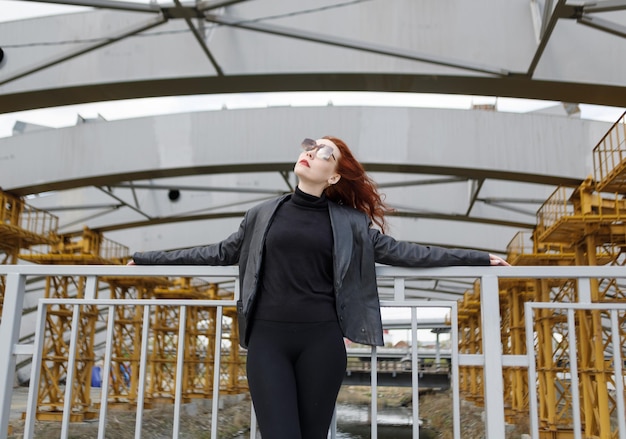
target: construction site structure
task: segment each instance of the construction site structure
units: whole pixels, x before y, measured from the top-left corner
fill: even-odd
[[[111,385],[107,398],[114,406],[136,404],[138,399],[141,334],[143,329],[143,311],[140,306],[116,306],[116,313],[111,364]],[[43,360],[38,402],[37,419],[62,420],[65,393],[61,386],[66,375],[69,347],[67,337],[71,324],[71,308],[60,306],[50,306],[47,313]],[[144,397],[147,404],[175,401],[175,368],[177,360],[180,308],[176,306],[155,306],[151,313],[150,332],[151,348],[148,360],[147,384]],[[215,307],[193,307],[188,308],[185,323],[186,327],[183,396],[187,400],[194,398],[210,398],[213,390],[213,370],[217,321]],[[129,276],[125,277],[107,277],[100,280],[108,289],[111,298],[122,299],[224,299],[232,298],[232,293],[218,292],[217,285],[186,278],[175,279]],[[20,258],[33,262],[49,264],[124,264],[128,259],[128,248],[103,238],[100,234],[85,228],[82,236],[60,236],[47,252],[35,251],[20,254]],[[79,335],[80,344],[77,349],[71,421],[80,421],[97,416],[98,402],[91,402],[91,385],[93,370],[97,360],[94,347],[97,321],[106,321],[96,308],[85,306],[80,310]],[[230,323],[228,331],[223,331],[228,340],[219,340],[220,345],[228,346],[229,352],[223,356],[221,377],[225,377],[219,391],[226,393],[241,393],[248,388],[242,370],[244,364],[238,348],[237,326]],[[46,283],[45,296],[54,298],[85,297],[85,279],[81,277],[56,278],[51,276]],[[234,323],[236,311],[233,307],[224,309],[224,317]]]
[[[114,320],[112,355],[111,358],[109,387],[107,399],[110,407],[136,405],[138,398],[139,383],[140,377],[139,370],[143,323],[143,310],[141,306],[129,305],[121,305],[114,308],[116,314]],[[155,288],[167,288],[172,283],[167,277],[145,277],[130,276],[126,277],[106,277],[101,280],[108,285],[110,298],[119,300],[136,299],[149,299],[153,297]],[[100,370],[104,370],[104,364],[100,364]]]
[[[588,177],[576,188],[558,187],[537,212],[537,223],[531,236],[521,233],[515,236],[507,248],[507,259],[513,265],[624,265],[626,241],[626,113],[624,113],[594,148],[594,177]],[[584,438],[613,439],[617,437],[615,420],[624,413],[617,413],[614,379],[624,379],[624,376],[615,378],[611,359],[613,354],[608,313],[596,310],[576,311],[576,349],[578,353],[577,367],[580,383],[582,432]],[[538,309],[533,317],[538,404],[540,439],[568,439],[574,437],[572,408],[571,367],[568,356],[569,330],[566,313],[556,307],[552,309]],[[559,303],[579,301],[578,285],[572,279],[510,279],[500,281],[500,312],[503,353],[526,355],[524,303],[530,301]],[[481,352],[480,305],[480,287],[476,284],[473,290],[466,292],[459,304],[460,352],[476,354]],[[511,423],[527,415],[529,409],[527,372],[524,368],[503,367],[503,379],[505,394],[505,414]],[[589,301],[597,303],[623,303],[626,299],[624,288],[612,279],[592,279]],[[482,403],[482,367],[463,367],[460,374],[461,389],[466,398]],[[626,314],[619,315],[620,350],[626,345]]]
[[[216,320],[217,311],[215,307],[205,307],[196,306],[187,308],[186,317],[185,344],[182,389],[182,396],[186,401],[199,398],[211,399],[212,395],[214,374],[218,373],[220,377],[220,389],[221,393],[240,394],[247,390],[244,367],[245,363],[239,349],[239,339],[235,307],[226,307],[223,314],[227,322],[221,340],[216,339],[216,326],[223,323]],[[176,377],[175,370],[177,356],[171,354],[177,351],[180,315],[180,307],[168,306],[157,306],[153,315],[153,325],[154,341],[150,359],[151,377],[146,396],[147,401],[165,401],[174,402]],[[155,298],[170,299],[203,299],[208,300],[233,299],[233,292],[220,290],[218,284],[205,282],[200,279],[180,278],[167,288],[155,288],[154,292]],[[214,371],[215,350],[217,342],[223,352],[220,371]]]
[[[20,198],[0,190],[0,264],[17,264],[20,249],[35,245],[50,244],[58,229],[58,217],[29,205]],[[0,276],[0,321],[1,321],[6,283],[6,276]],[[12,429],[10,425],[8,434],[12,434]]]
[[[16,264],[20,250],[35,245],[51,244],[55,239],[58,228],[58,217],[28,205],[20,198],[0,190],[0,264]],[[2,314],[2,305],[4,301],[5,277],[0,275],[0,319]]]
[[[507,247],[507,258],[512,265],[625,265],[626,239],[626,112],[594,148],[594,176],[586,178],[577,188],[558,187],[537,212],[537,222],[532,234],[517,234]],[[50,214],[30,208],[20,199],[1,192],[0,249],[5,264],[21,260],[42,264],[126,264],[129,249],[104,238],[99,232],[86,228],[79,234],[58,235],[57,230],[58,219]],[[220,392],[240,393],[246,390],[244,362],[239,349],[235,310],[227,308],[224,313],[227,322],[217,322],[214,307],[189,307],[186,313],[182,394],[185,400],[211,397],[214,373],[220,373]],[[533,321],[535,368],[537,372],[540,439],[568,439],[573,437],[571,367],[567,355],[570,332],[565,313],[556,308],[536,310]],[[607,313],[600,311],[576,311],[577,368],[580,378],[581,415],[584,438],[616,439],[614,421],[618,416],[614,393],[615,383]],[[560,303],[578,301],[580,293],[577,283],[570,279],[509,279],[500,281],[500,303],[501,341],[504,354],[527,355],[524,303],[531,301]],[[68,343],[66,338],[72,323],[72,308],[54,305],[48,308],[38,402],[38,419],[60,420],[64,406],[62,386],[67,375]],[[140,306],[116,307],[110,394],[106,397],[114,404],[134,404],[138,401],[140,336],[144,323]],[[179,343],[180,307],[156,306],[151,314],[149,369],[145,399],[149,403],[174,400],[175,366]],[[189,299],[232,298],[232,293],[198,279],[144,278],[129,276],[100,279],[95,294],[107,291],[111,298],[122,299],[166,298]],[[98,415],[90,398],[92,373],[96,360],[95,336],[101,313],[96,307],[82,306],[79,315],[79,331],[71,419],[76,422]],[[482,354],[480,285],[476,283],[459,302],[459,352],[469,354]],[[529,414],[527,369],[504,366],[505,415],[511,423]],[[86,279],[78,277],[47,277],[44,289],[46,298],[85,298]],[[460,368],[460,387],[464,397],[478,404],[484,404],[484,370],[479,365]],[[599,303],[625,302],[626,292],[614,279],[592,279],[589,301]],[[619,315],[620,349],[626,346],[626,314]],[[225,354],[220,371],[213,370],[215,348],[217,344]],[[222,340],[216,340],[217,324],[226,326]]]
[[[71,306],[61,305],[49,305],[47,309],[44,333],[44,341],[38,395],[37,418],[44,420],[62,420],[65,398],[65,379],[68,375],[69,335],[72,324],[78,324],[78,332],[74,373],[75,378],[72,383],[71,421],[79,421],[94,418],[98,414],[93,408],[91,397],[91,377],[96,358],[94,349],[97,323],[100,311],[94,306],[80,306],[77,322],[73,322],[73,310]],[[128,248],[118,243],[106,239],[98,232],[85,228],[81,235],[59,235],[48,245],[32,246],[19,254],[20,259],[39,264],[85,265],[94,264],[124,264],[128,254]],[[85,298],[86,278],[82,276],[47,276],[44,289],[44,298]],[[100,288],[96,284],[96,295]]]
[[[2,208],[0,215],[0,249],[4,263],[16,263],[20,260],[41,264],[86,265],[126,264],[129,258],[127,247],[103,237],[100,232],[84,228],[81,233],[58,234],[58,218],[46,212],[29,207],[20,198],[1,192]],[[41,420],[61,420],[65,402],[65,390],[69,353],[69,336],[73,315],[71,306],[51,305],[47,307],[37,409],[37,418]],[[112,407],[137,403],[138,398],[141,335],[143,327],[143,311],[140,306],[122,306],[115,306],[114,330],[108,399]],[[188,307],[185,323],[186,327],[183,396],[186,400],[212,397],[216,325],[216,309],[209,307]],[[148,405],[159,400],[173,402],[175,394],[174,381],[180,312],[178,307],[156,306],[151,315],[151,348],[145,400]],[[94,294],[104,293],[115,299],[232,299],[233,293],[198,279],[129,276],[100,278]],[[99,401],[91,401],[91,386],[94,369],[100,361],[96,356],[96,335],[106,324],[105,312],[90,306],[80,306],[78,323],[78,341],[73,383],[70,420],[74,422],[97,417]],[[241,393],[247,390],[245,375],[245,358],[239,350],[235,307],[226,307],[224,311],[225,330],[219,343],[225,351],[220,366],[220,391],[224,393]],[[47,298],[85,298],[86,277],[49,277],[45,279],[43,296]]]
[[[458,348],[459,354],[482,354],[482,336],[480,312],[480,285],[475,282],[473,290],[465,292],[463,299],[459,301],[458,314],[458,336],[459,344]],[[462,397],[479,405],[484,405],[483,368],[478,366],[464,366],[459,368],[459,389]]]

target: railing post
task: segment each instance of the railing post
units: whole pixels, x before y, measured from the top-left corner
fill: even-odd
[[[486,439],[500,439],[505,437],[504,407],[502,357],[500,318],[499,291],[498,278],[494,276],[482,276],[481,281],[481,306],[482,344],[484,359],[483,380],[484,384],[485,424]]]
[[[371,368],[371,417],[372,421],[371,426],[371,439],[377,439],[378,437],[377,422],[376,422],[378,414],[378,406],[377,408],[378,400],[377,389],[378,385],[377,376],[377,346],[371,346],[371,362],[370,360]]]
[[[411,307],[410,311],[411,319],[411,359],[412,371],[411,375],[412,383],[412,408],[413,430],[413,438],[419,438],[419,367],[417,329],[417,312],[416,307]]]
[[[213,379],[213,392],[211,416],[212,421],[211,424],[211,439],[217,439],[218,435],[218,418],[219,402],[220,388],[221,366],[221,352],[223,307],[221,306],[216,307],[215,323],[215,343]]]
[[[14,346],[18,343],[22,316],[25,285],[25,280],[24,276],[17,273],[8,273],[7,275],[3,306],[2,319],[0,322],[0,389],[2,389],[2,394],[0,397],[0,438],[5,438],[8,434],[11,405],[16,365],[16,357],[14,354]]]
[[[453,439],[460,439],[461,424],[460,421],[460,388],[459,365],[459,335],[458,308],[456,302],[451,302],[450,305],[451,329],[450,334],[451,347],[450,370],[449,370],[452,395],[453,435]]]

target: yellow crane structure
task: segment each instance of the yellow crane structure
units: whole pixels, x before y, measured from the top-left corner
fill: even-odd
[[[521,234],[516,235],[507,248],[507,258],[512,265],[624,265],[626,261],[623,251],[626,246],[626,113],[624,113],[594,148],[594,178],[589,177],[576,189],[558,187],[537,212],[537,224],[530,238]],[[578,354],[579,389],[583,437],[590,439],[615,439],[618,435],[613,423],[618,416],[614,392],[615,387],[610,348],[610,333],[607,313],[595,310],[576,310],[576,347]],[[533,317],[536,370],[537,374],[540,439],[569,439],[574,437],[572,395],[568,349],[569,331],[566,314],[556,308],[537,310]],[[580,293],[575,282],[568,279],[513,279],[500,281],[501,337],[504,354],[526,354],[524,303],[530,301],[559,303],[578,301]],[[480,305],[479,285],[459,300],[459,352],[475,354],[481,352]],[[527,414],[529,409],[527,372],[524,368],[504,367],[505,414],[512,423]],[[599,303],[625,302],[626,291],[612,279],[592,279],[588,301]],[[461,390],[466,398],[482,404],[482,367],[462,367],[460,372]],[[620,314],[619,322],[621,346],[626,345],[626,315]]]
[[[0,264],[16,264],[20,250],[35,245],[51,244],[55,239],[58,228],[58,218],[51,214],[28,205],[20,198],[0,190]],[[0,276],[0,319],[2,314],[2,305],[4,301],[5,281],[4,276]]]
[[[72,324],[72,310],[70,306],[58,305],[50,305],[47,311],[44,332],[44,342],[38,395],[37,418],[44,420],[62,420],[65,395],[63,388],[65,378],[68,372],[69,342],[67,338]],[[85,228],[81,235],[58,235],[50,245],[30,247],[28,251],[20,253],[19,259],[41,264],[85,265],[92,264],[124,264],[128,254],[128,248],[102,237],[101,233]],[[77,355],[74,370],[75,379],[72,383],[71,421],[81,421],[96,416],[91,404],[91,376],[95,359],[94,346],[96,326],[99,312],[95,306],[84,306],[79,310]],[[85,298],[86,277],[82,276],[47,276],[45,283],[44,298]]]
[[[544,302],[571,302],[576,300],[576,285],[566,279],[509,279],[500,281],[501,335],[503,354],[526,355],[526,343],[524,303],[529,301]],[[534,317],[537,341],[535,355],[544,366],[550,363],[549,367],[538,367],[540,389],[538,393],[547,398],[539,402],[541,411],[550,411],[549,419],[556,419],[558,407],[567,406],[569,381],[558,368],[565,364],[566,359],[562,358],[567,351],[567,337],[562,328],[567,318],[550,310],[540,309]],[[523,265],[544,266],[548,265],[571,266],[577,264],[576,247],[569,242],[543,242],[538,240],[537,230],[530,235],[520,231],[507,246],[507,258],[512,265]],[[513,423],[527,416],[529,404],[528,397],[528,379],[526,369],[521,367],[508,367],[504,367],[505,408],[508,420]],[[604,247],[596,249],[595,259],[599,265],[604,265],[614,260],[615,254]],[[571,417],[568,407],[561,411],[561,415]]]
[[[564,188],[559,188],[545,204],[539,229],[538,239],[575,243],[576,265],[599,265],[599,256],[606,255],[607,263],[613,265],[624,265],[622,250],[626,242],[626,235],[623,223],[626,219],[626,202],[619,193],[605,194],[597,192],[591,179],[587,179],[566,199]],[[610,362],[611,354],[607,349],[610,344],[610,334],[607,328],[608,313],[596,310],[590,311],[577,311],[576,316],[578,364],[582,410],[581,415],[585,437],[594,438],[611,438],[611,417],[616,416],[616,404],[611,392],[614,387],[612,366]],[[624,291],[612,279],[592,279],[589,300],[594,303],[611,302],[624,302]],[[558,351],[553,348],[550,359],[547,355],[537,356],[537,368],[555,376],[568,376],[570,369],[567,359],[560,359],[558,354],[564,350],[558,345]],[[564,411],[561,417],[555,409],[554,401],[545,400],[540,421],[544,423],[549,431],[556,430],[553,419],[566,424],[570,423],[571,410]],[[562,290],[570,293],[561,300],[568,301],[578,300],[580,293],[574,283],[566,282]],[[565,315],[561,315],[561,323],[553,328],[553,334],[560,328],[561,339],[560,344],[566,346],[569,328],[565,325]],[[571,398],[571,390],[563,379],[558,379],[561,383],[563,401]],[[626,333],[623,315],[620,324],[622,341]],[[546,378],[544,385],[551,386]],[[550,334],[545,334],[546,340]]]
[[[140,352],[143,323],[143,311],[140,306],[116,306],[116,311],[111,364],[111,375],[108,399],[110,406],[121,405],[135,405],[138,401]],[[216,310],[212,307],[187,307],[185,325],[183,385],[182,394],[184,401],[200,398],[212,398],[213,384],[213,369],[216,338]],[[151,314],[150,331],[150,348],[144,404],[171,403],[175,397],[175,369],[177,361],[180,314],[179,306],[156,306]],[[109,284],[111,299],[194,299],[215,300],[232,298],[232,292],[221,291],[218,285],[194,278],[179,278],[130,277],[109,277],[102,279]],[[245,361],[238,348],[238,335],[235,309],[227,306],[223,314],[231,322],[223,333],[220,344],[225,352],[222,356],[220,378],[220,392],[234,394],[245,392],[247,388],[244,369]]]
[[[84,228],[81,234],[58,235],[58,217],[29,206],[19,197],[0,191],[0,255],[2,263],[13,264],[21,260],[42,264],[125,264],[128,259],[128,248],[105,238],[99,232]],[[44,332],[44,344],[38,396],[37,418],[41,420],[61,420],[63,414],[69,347],[68,335],[72,322],[72,311],[70,307],[55,305],[48,308]],[[143,313],[140,306],[116,306],[110,386],[107,397],[112,405],[135,404],[138,400],[140,348],[143,319]],[[182,395],[187,399],[212,397],[216,315],[214,308],[189,306],[186,323],[184,386]],[[152,349],[150,353],[146,401],[174,400],[174,382],[179,314],[177,307],[158,306],[152,314]],[[232,298],[232,294],[219,290],[217,285],[186,278],[176,279],[130,276],[102,278],[95,294],[108,290],[110,299],[149,299],[153,298],[206,299]],[[96,307],[82,306],[79,315],[79,333],[71,405],[71,421],[80,421],[98,416],[91,398],[91,378],[96,359],[94,347],[97,321],[101,317]],[[220,343],[228,353],[222,357],[220,391],[227,393],[241,393],[247,389],[244,367],[245,359],[239,351],[235,308],[225,308],[224,315],[229,322]],[[82,277],[49,277],[45,279],[44,298],[85,298],[86,279]],[[0,301],[3,297],[5,279],[0,278]]]
[[[463,299],[459,301],[458,314],[458,326],[459,354],[482,354],[482,336],[480,310],[480,293],[479,284],[475,283],[473,290],[465,292]],[[484,404],[483,369],[479,366],[464,366],[459,368],[459,390],[462,397],[467,400],[481,406]]]
[[[0,190],[0,264],[17,264],[20,249],[29,247],[33,245],[42,245],[51,243],[58,229],[58,218],[51,214],[28,205],[20,198]],[[0,320],[2,315],[6,283],[5,276],[0,276]],[[10,425],[8,434],[12,434],[12,429]]]
[[[216,340],[216,325],[222,323],[216,321],[216,308],[195,306],[187,308],[182,389],[182,398],[187,401],[199,398],[212,398],[214,373],[220,373],[220,392],[233,394],[242,393],[247,389],[247,383],[245,379],[244,362],[239,350],[235,307],[229,307],[224,310],[224,315],[230,322],[220,341]],[[171,306],[157,306],[153,316],[153,346],[150,358],[150,380],[146,394],[146,400],[155,402],[164,400],[173,402],[175,397],[175,371],[177,355],[180,308]],[[232,293],[220,291],[217,284],[204,282],[200,279],[179,278],[168,288],[159,287],[154,290],[155,298],[170,299],[203,299],[207,300],[232,299]],[[216,342],[224,352],[219,372],[214,370],[214,355]]]
[[[40,264],[125,264],[128,259],[128,248],[105,238],[98,232],[86,228],[79,234],[58,235],[58,217],[31,207],[18,198],[0,190],[0,254],[3,263],[17,263],[19,259]],[[53,305],[48,308],[44,332],[44,343],[38,400],[37,418],[41,420],[61,420],[63,411],[69,347],[68,335],[72,322],[71,307]],[[140,346],[143,323],[143,313],[139,306],[116,306],[110,386],[107,397],[112,405],[136,404],[139,381]],[[185,360],[183,398],[212,398],[215,339],[215,308],[189,307],[186,321]],[[158,306],[152,314],[152,349],[150,353],[146,401],[174,400],[174,382],[179,314],[177,307]],[[232,298],[232,292],[219,291],[217,285],[186,278],[176,279],[129,276],[102,278],[96,289],[96,294],[108,289],[109,297],[116,299],[146,299],[150,298],[209,299]],[[90,397],[92,371],[96,361],[95,344],[96,323],[101,316],[95,307],[85,306],[80,309],[78,346],[74,374],[71,421],[80,421],[98,416]],[[247,389],[244,367],[245,361],[239,350],[235,308],[225,308],[224,315],[229,322],[220,343],[228,353],[222,357],[220,391],[227,393],[241,393]],[[45,278],[44,294],[46,298],[85,298],[86,279],[82,277],[50,277]],[[4,277],[0,281],[0,300],[4,292]]]
[[[143,321],[143,307],[131,305],[121,305],[115,307],[114,329],[108,397],[108,403],[110,407],[133,405],[137,404],[140,374],[139,370]],[[172,282],[167,278],[127,276],[129,277],[109,277],[101,279],[109,285],[109,298],[122,300],[127,299],[148,299],[153,298],[155,288],[167,288]]]

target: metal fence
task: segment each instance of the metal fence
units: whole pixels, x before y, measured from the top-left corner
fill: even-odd
[[[411,334],[417,331],[417,309],[425,307],[449,308],[451,332],[451,383],[454,439],[460,439],[460,404],[458,370],[460,366],[480,366],[484,375],[485,434],[487,439],[501,439],[505,437],[505,413],[503,389],[503,367],[527,368],[529,377],[531,436],[538,439],[537,406],[533,326],[533,310],[542,307],[566,307],[569,317],[576,308],[595,308],[611,313],[610,322],[616,352],[621,352],[619,334],[624,331],[615,313],[626,309],[625,304],[590,303],[590,281],[600,278],[625,279],[626,273],[623,267],[578,267],[453,267],[426,269],[377,267],[378,278],[386,287],[381,288],[381,303],[383,307],[405,308],[411,311]],[[0,399],[0,438],[7,437],[17,355],[32,356],[32,368],[25,422],[25,438],[33,437],[37,399],[38,374],[42,355],[43,335],[47,305],[62,304],[70,306],[74,315],[72,322],[78,322],[79,306],[95,306],[109,308],[99,420],[99,438],[104,438],[107,413],[107,394],[115,312],[117,306],[143,306],[144,322],[150,322],[151,307],[164,305],[180,307],[180,321],[183,322],[187,308],[195,306],[216,307],[218,323],[222,321],[224,307],[232,307],[239,296],[237,267],[73,266],[21,265],[0,265],[0,276],[6,276],[6,287],[2,319],[0,323],[0,386],[3,390]],[[499,281],[503,279],[556,279],[575,279],[579,286],[578,304],[527,303],[526,318],[527,355],[502,355],[500,325]],[[225,300],[157,300],[149,299],[127,300],[95,299],[98,279],[115,276],[168,277],[198,277],[233,282],[235,299]],[[480,281],[481,297],[482,354],[459,354],[458,349],[457,301],[417,299],[406,283],[417,281],[438,281],[446,279],[465,279],[469,282]],[[83,299],[39,299],[34,341],[28,344],[20,343],[20,328],[28,280],[48,276],[82,276],[86,278],[85,294]],[[176,367],[176,391],[172,437],[177,438],[179,431],[178,420],[182,402],[181,389],[184,344],[179,342]],[[372,347],[371,396],[371,438],[377,438],[377,349]],[[622,355],[616,353],[614,369],[618,409],[624,413]],[[218,373],[214,373],[211,438],[217,438],[220,393]],[[414,367],[413,379],[413,438],[419,437],[418,372]],[[149,325],[143,325],[140,364],[140,387],[145,382],[146,363],[149,347],[148,335]],[[73,364],[76,360],[78,328],[75,323],[71,327],[67,382],[72,382]],[[66,386],[65,407],[63,414],[61,438],[68,438],[72,386]],[[139,388],[137,407],[135,437],[141,438],[143,407],[143,387]],[[572,381],[576,375],[576,344],[573,339],[569,345],[575,348],[568,354],[572,360]],[[220,371],[221,352],[220,343],[215,343],[214,370]],[[419,364],[417,343],[411,343],[412,365]],[[619,439],[626,439],[623,415],[617,429]],[[575,419],[574,438],[581,438],[580,419]],[[251,412],[251,438],[255,438],[256,420]],[[185,339],[185,324],[179,324],[179,340]],[[579,401],[573,400],[573,413],[580,411]],[[330,435],[335,438],[337,426],[333,422]],[[215,331],[222,331],[219,323]]]

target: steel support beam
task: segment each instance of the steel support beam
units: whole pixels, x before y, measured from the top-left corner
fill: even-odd
[[[301,29],[295,29],[254,21],[250,21],[229,16],[210,14],[206,14],[205,19],[210,22],[228,26],[238,28],[296,39],[352,49],[410,60],[423,62],[470,71],[499,76],[505,76],[510,73],[504,69],[486,66],[419,53],[414,51],[406,50],[370,43],[365,43],[347,38],[331,37],[320,33],[316,33]]]
[[[160,25],[167,21],[166,17],[159,15],[159,16],[151,18],[138,26],[135,26],[127,30],[121,32],[116,35],[102,40],[81,49],[69,51],[69,52],[32,66],[26,68],[13,74],[9,77],[0,81],[0,86],[29,75],[33,73],[41,71],[45,69],[106,46]]]
[[[157,13],[161,12],[161,8],[156,3],[148,2],[144,3],[119,1],[113,0],[63,0],[59,1],[53,0],[23,0],[35,3],[44,3],[83,7],[89,7],[118,10],[136,12],[146,12]]]
[[[622,38],[626,38],[626,27],[598,17],[592,17],[585,14],[578,19],[577,22],[584,25],[591,27],[598,30],[603,31]]]

